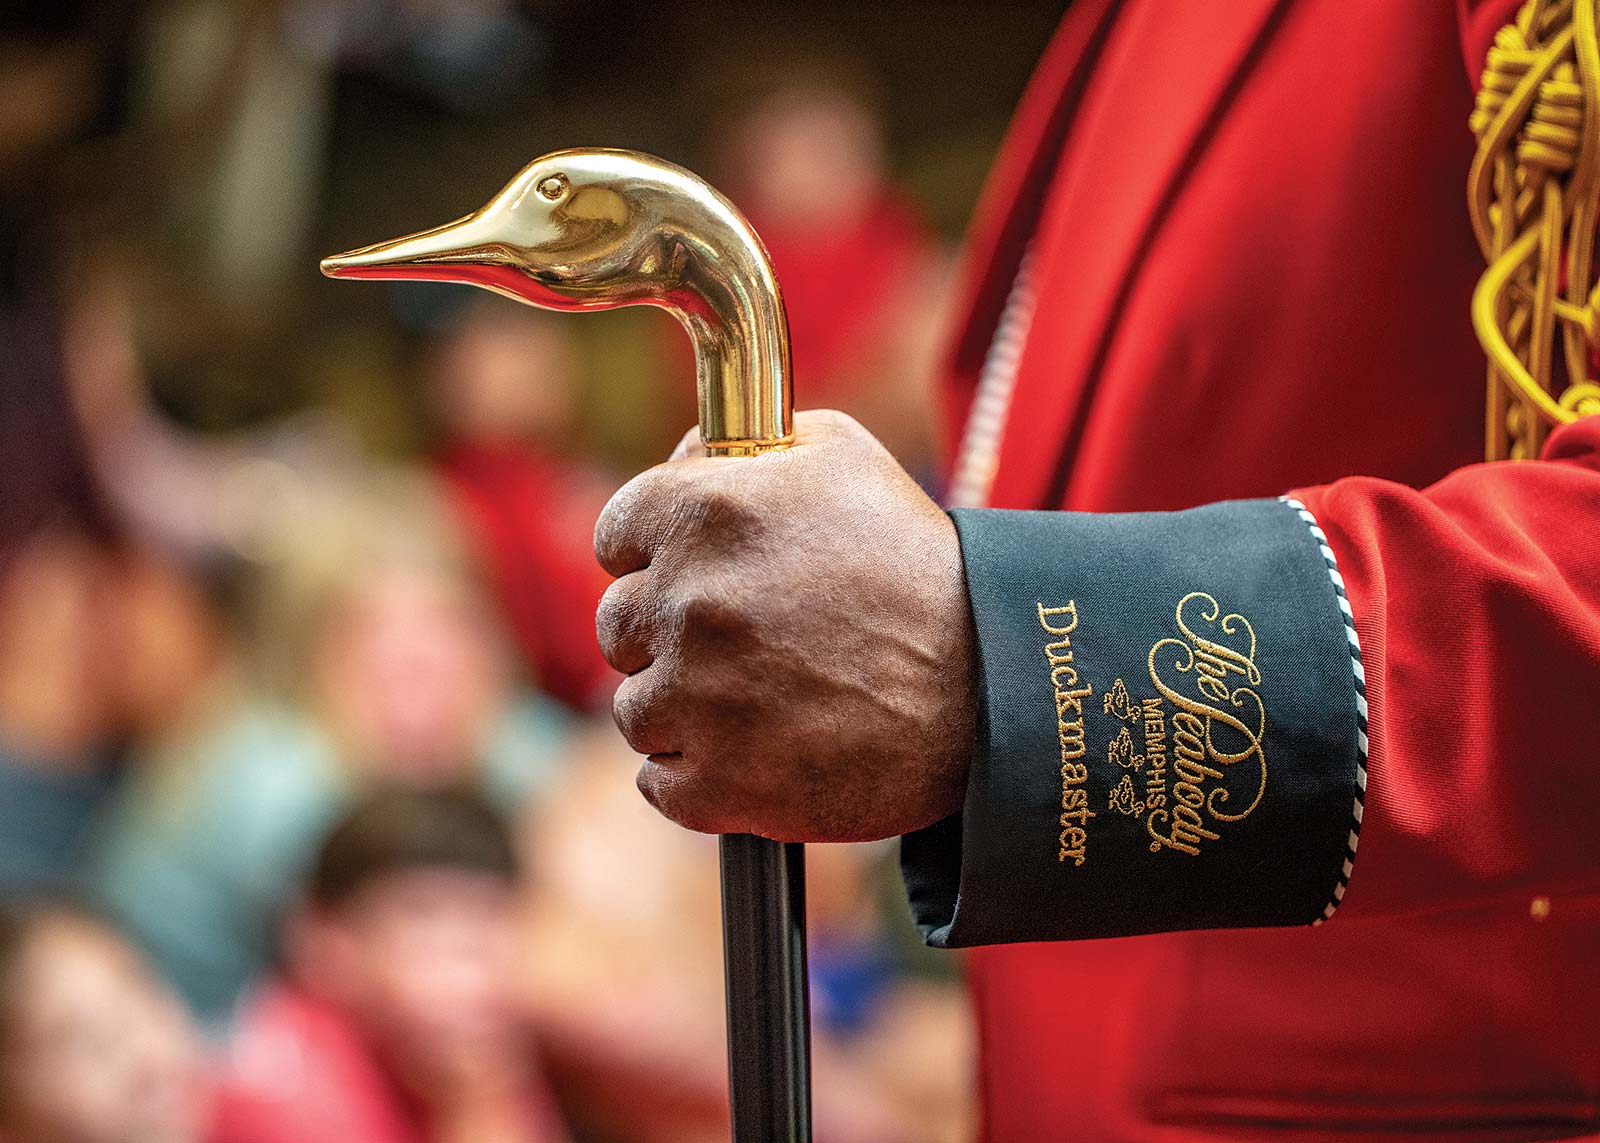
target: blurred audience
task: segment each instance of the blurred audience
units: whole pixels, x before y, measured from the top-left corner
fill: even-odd
[[[62,371],[81,436],[98,503],[123,532],[145,547],[199,573],[225,580],[241,564],[271,563],[279,558],[305,501],[337,494],[342,486],[361,478],[373,459],[362,451],[355,430],[330,411],[312,408],[219,431],[201,432],[176,421],[160,409],[139,350],[136,269],[108,247],[83,267],[65,304],[61,333]],[[283,384],[281,366],[261,368],[249,379],[263,385]]]
[[[103,62],[91,37],[77,34],[73,11],[23,2],[0,23],[0,888],[13,891],[62,882],[73,869],[88,820],[110,787],[120,727],[111,665],[103,652],[100,611],[109,593],[114,529],[92,477],[87,449],[73,414],[63,361],[60,260],[51,197],[72,146],[82,142],[101,110]]]
[[[716,839],[684,832],[661,819],[635,793],[631,779],[639,761],[613,727],[595,725],[576,740],[560,781],[535,808],[530,832],[535,880],[528,923],[529,959],[538,969],[525,978],[528,999],[557,1080],[584,1138],[649,1143],[709,1143],[727,1138],[726,1061]],[[818,1140],[881,1143],[951,1143],[970,1137],[971,1091],[966,1003],[955,981],[910,974],[907,954],[916,937],[887,877],[895,876],[887,848],[817,847],[811,877],[813,962],[823,974],[813,991],[814,1116]],[[844,981],[871,977],[870,988]]]
[[[574,451],[578,362],[569,319],[521,307],[496,297],[475,302],[433,349],[428,367],[431,401],[443,437],[436,461],[479,547],[499,601],[532,675],[547,693],[579,710],[604,708],[618,679],[600,655],[593,631],[593,613],[609,581],[592,556],[594,522],[616,483]]]
[[[243,4],[219,0],[23,0],[0,13],[0,900],[63,891],[105,909],[103,920],[65,904],[0,904],[0,1143],[547,1143],[572,1138],[657,1143],[726,1139],[727,1107],[716,844],[660,820],[633,791],[636,760],[602,713],[617,680],[594,645],[593,606],[608,582],[591,558],[592,522],[619,479],[597,457],[642,467],[648,442],[675,439],[694,408],[688,384],[648,393],[650,375],[690,356],[678,326],[663,353],[660,324],[582,323],[482,296],[460,308],[422,285],[424,323],[406,319],[401,292],[318,289],[310,245],[322,229],[390,234],[409,212],[470,199],[543,146],[543,127],[627,143],[647,112],[673,129],[663,153],[712,137],[706,170],[750,216],[771,250],[789,307],[800,402],[854,412],[924,480],[933,476],[930,350],[944,273],[940,248],[891,170],[881,108],[843,69],[768,68],[748,99],[722,74],[711,130],[632,91],[624,17],[493,0]],[[818,1140],[938,1143],[968,1134],[970,1028],[958,985],[924,971],[884,847],[815,848],[809,876]],[[573,31],[604,37],[616,99],[574,98]],[[504,822],[528,839],[528,874]]]
[[[420,475],[372,477],[365,489],[302,507],[293,559],[264,573],[250,634],[254,671],[216,699],[214,715],[192,734],[153,750],[115,802],[101,830],[88,875],[97,897],[140,938],[208,1026],[225,1026],[236,999],[268,962],[276,917],[290,900],[320,835],[352,797],[376,783],[402,783],[424,788],[472,782],[510,810],[549,779],[561,752],[565,723],[557,707],[519,688],[488,611],[453,545],[440,497]]]
[[[98,602],[105,589],[105,556],[84,536],[52,529],[38,535],[13,555],[0,580],[0,888],[13,892],[47,887],[62,888],[73,873],[90,821],[111,788],[113,777],[113,687],[99,653]]]
[[[0,1139],[8,1143],[201,1143],[208,1118],[208,1081],[203,1071],[200,1043],[178,1000],[122,938],[100,921],[66,904],[13,904],[0,906]]]
[[[556,1143],[566,1137],[514,1001],[520,865],[509,831],[489,804],[477,795],[452,790],[390,791],[376,793],[348,813],[323,842],[300,899],[287,918],[282,970],[257,992],[244,1011],[222,1082],[217,1143],[300,1143],[307,1140],[358,1140],[362,1143]]]
[[[967,1071],[971,1050],[965,999],[953,981],[943,976],[926,977],[913,967],[925,955],[906,921],[898,878],[897,845],[884,843],[869,845],[813,845],[807,847],[808,957],[818,1085],[838,1086],[859,1105],[875,1109],[882,1118],[868,1135],[844,1131],[840,1138],[902,1139],[919,1143],[965,1140],[973,1136],[972,1078]],[[819,1104],[823,1124],[832,1096]]]
[[[89,825],[118,780],[130,743],[164,734],[190,712],[193,698],[217,667],[224,651],[221,621],[204,589],[182,566],[140,542],[115,511],[96,476],[92,442],[75,416],[70,308],[46,266],[34,278],[12,277],[26,261],[16,249],[16,258],[0,268],[0,458],[0,891],[64,886],[75,876]],[[0,207],[0,246],[28,247],[32,237],[22,220],[6,218]]]
[[[119,780],[129,743],[161,737],[190,711],[195,694],[219,663],[222,636],[210,604],[180,569],[147,554],[101,542],[82,529],[59,523],[41,529],[0,565],[0,893],[67,888],[76,878],[90,827]]]

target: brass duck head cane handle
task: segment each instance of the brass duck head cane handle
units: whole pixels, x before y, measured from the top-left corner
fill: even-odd
[[[787,445],[793,440],[788,327],[782,297],[767,254],[755,232],[735,207],[703,180],[683,168],[642,153],[613,149],[570,149],[550,153],[531,162],[482,208],[445,225],[323,259],[322,273],[337,278],[434,280],[471,283],[543,308],[565,311],[651,305],[671,311],[688,330],[696,352],[700,429],[712,455],[745,455]]]

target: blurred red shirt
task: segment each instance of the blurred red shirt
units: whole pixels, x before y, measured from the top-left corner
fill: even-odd
[[[518,647],[539,688],[575,710],[592,710],[605,704],[620,677],[603,661],[593,625],[599,600],[610,580],[593,557],[593,527],[609,490],[576,465],[548,455],[523,442],[478,440],[451,443],[438,458],[438,468],[464,515]]]
[[[301,1143],[342,1140],[358,1143],[430,1143],[437,1138],[427,1110],[387,1072],[359,1028],[339,1009],[290,984],[276,983],[265,987],[245,1009],[236,1032],[218,1090],[211,1143]],[[520,1139],[528,1143],[557,1143],[567,1138],[551,1100],[538,1076],[531,1074],[519,1095]]]

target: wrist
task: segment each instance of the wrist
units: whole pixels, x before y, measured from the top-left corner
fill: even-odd
[[[944,580],[950,642],[943,675],[947,682],[945,701],[947,716],[940,728],[939,777],[933,811],[925,825],[959,813],[965,800],[973,754],[977,744],[981,678],[978,634],[971,604],[958,533],[950,517],[941,513],[944,533],[947,542]]]

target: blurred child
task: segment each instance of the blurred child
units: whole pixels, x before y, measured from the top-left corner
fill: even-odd
[[[41,530],[24,543],[0,572],[0,891],[20,893],[67,887],[92,816],[113,787],[116,722],[112,668],[116,655],[107,655],[107,612],[111,599],[110,562],[102,547],[80,530],[55,527]]]
[[[196,1038],[178,1001],[117,934],[92,917],[61,905],[0,906],[0,1139],[7,1143],[193,1143],[202,1138],[207,1100]]]
[[[420,788],[472,784],[506,809],[518,807],[555,768],[564,742],[564,722],[556,711],[519,687],[492,615],[453,544],[436,491],[412,474],[371,476],[363,488],[294,507],[297,530],[284,540],[290,554],[267,574],[259,596],[257,633],[249,642],[259,676],[192,739],[139,770],[108,816],[90,864],[94,892],[135,933],[208,1026],[225,1027],[238,998],[270,962],[278,916],[292,901],[322,833],[364,790],[394,783]]]
[[[565,1137],[514,1004],[519,864],[507,829],[491,807],[475,794],[438,791],[388,791],[370,797],[334,828],[320,850],[302,903],[288,919],[283,974],[258,991],[243,1013],[220,1100],[218,1143],[300,1143],[307,1140],[349,1140],[364,1143],[552,1143]]]
[[[128,742],[160,735],[192,713],[220,658],[221,640],[216,617],[196,584],[173,565],[126,546],[106,544],[84,528],[59,522],[38,530],[0,565],[0,892],[21,893],[62,890],[73,884],[92,823],[120,780]]]

